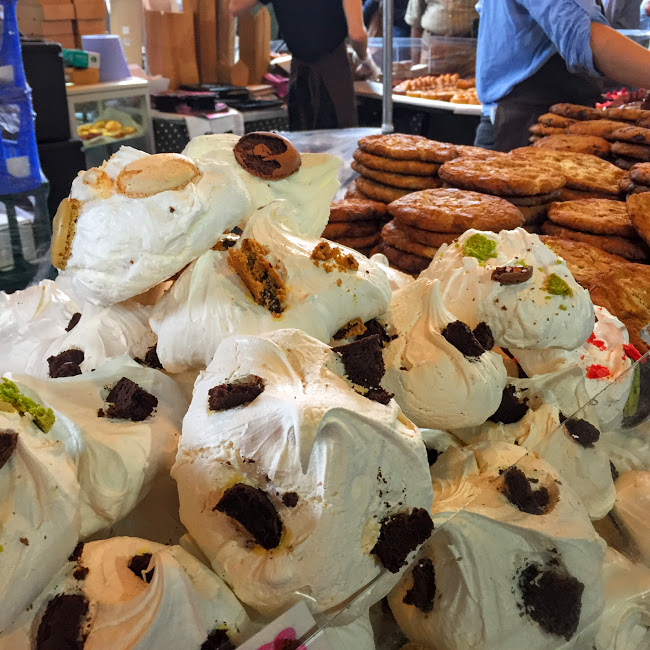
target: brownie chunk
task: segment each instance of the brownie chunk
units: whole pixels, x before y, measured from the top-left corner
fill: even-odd
[[[409,553],[415,550],[428,539],[433,530],[433,524],[429,512],[422,508],[416,508],[410,513],[401,513],[382,520],[379,538],[370,553],[377,555],[384,567],[393,573],[397,573],[405,564]]]
[[[211,388],[208,392],[208,401],[209,409],[213,411],[225,410],[247,404],[251,402],[255,399],[264,391],[265,383],[263,379],[255,375],[249,375],[240,380],[230,383],[221,384]]]
[[[251,132],[241,137],[235,146],[233,152],[237,161],[242,168],[252,175],[267,180],[281,180],[297,172],[301,164],[301,158],[300,154],[290,141],[277,134],[268,132]]]
[[[286,492],[282,497],[282,501],[285,506],[289,508],[295,508],[299,500],[298,494],[295,492]]]
[[[73,572],[73,576],[76,580],[81,581],[85,580],[89,572],[89,568],[81,566],[80,566]]]
[[[122,377],[112,389],[106,399],[110,405],[105,413],[105,417],[130,420],[136,422],[142,421],[151,415],[158,404],[158,399],[153,395],[143,389],[134,382],[126,377]]]
[[[84,547],[84,542],[78,542],[70,556],[68,557],[68,561],[73,562],[78,562],[82,555]]]
[[[578,627],[581,610],[581,599],[585,585],[573,577],[554,570],[544,571],[530,563],[521,573],[519,577],[519,587],[523,600],[525,610],[527,615],[549,633],[562,637],[567,641],[573,637]]]
[[[37,633],[36,644],[36,650],[83,650],[87,634],[84,631],[84,625],[89,607],[88,600],[81,594],[59,594],[49,601],[41,620]]]
[[[569,418],[565,420],[564,424],[569,434],[577,443],[586,448],[591,448],[600,439],[600,432],[594,425],[583,419]]]
[[[144,359],[137,358],[134,360],[144,366],[154,369],[164,369],[159,359],[157,352],[157,345],[149,347],[146,353]]]
[[[366,331],[359,338],[365,338],[374,335],[378,335],[380,338],[384,347],[395,337],[391,337],[388,333],[385,325],[375,318],[364,323]]]
[[[501,285],[513,285],[527,282],[532,276],[533,272],[533,268],[529,266],[504,266],[502,267],[496,267],[492,273],[491,279]]]
[[[435,572],[433,564],[431,560],[427,558],[423,558],[417,562],[412,571],[413,585],[406,593],[403,599],[404,604],[413,605],[424,613],[432,612],[436,591]]]
[[[382,352],[382,343],[379,335],[375,334],[335,348],[335,352],[341,356],[347,377],[353,383],[366,388],[378,388],[385,372],[385,367]]]
[[[510,424],[518,422],[525,416],[529,409],[526,399],[520,400],[517,396],[516,391],[514,386],[508,385],[503,390],[501,402],[496,412],[487,419],[496,423]]]
[[[71,318],[68,324],[65,329],[69,333],[78,323],[79,322],[82,315],[80,312],[76,312]]]
[[[12,456],[17,446],[18,437],[18,433],[10,429],[0,430],[0,471]]]
[[[549,504],[550,500],[547,488],[541,486],[538,490],[533,491],[531,484],[523,471],[515,467],[511,467],[503,474],[504,484],[503,492],[509,502],[523,512],[533,515],[544,515]]]
[[[485,352],[485,348],[483,347],[467,324],[457,320],[448,324],[441,332],[443,337],[466,357],[470,358],[478,358]]]
[[[222,629],[214,629],[208,636],[205,642],[201,646],[200,650],[234,650],[235,646],[231,641],[226,630]]]
[[[260,489],[242,483],[238,483],[226,490],[214,509],[227,515],[242,525],[251,535],[258,544],[268,551],[279,546],[283,529],[283,525],[275,507],[267,494]]]
[[[489,351],[493,349],[495,343],[493,335],[489,326],[484,322],[480,322],[473,331],[474,336],[479,343],[484,349],[484,350]]]
[[[426,450],[428,463],[429,467],[433,466],[436,462],[441,454],[444,453],[432,448],[427,447]]]
[[[70,377],[82,374],[80,364],[84,361],[85,355],[83,351],[79,349],[68,349],[54,356],[50,356],[47,360],[49,367],[49,376],[52,378]]]
[[[152,553],[143,553],[132,557],[129,561],[128,566],[129,570],[135,574],[139,578],[143,580],[148,584],[152,581],[154,575],[155,567],[148,571],[147,570],[152,557]]]
[[[380,387],[371,387],[364,395],[366,398],[384,405],[387,405],[394,396],[394,394],[388,392]]]

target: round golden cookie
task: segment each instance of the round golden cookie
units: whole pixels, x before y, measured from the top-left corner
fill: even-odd
[[[359,248],[370,248],[376,245],[380,240],[380,231],[375,232],[377,233],[368,236],[360,237],[337,237],[336,242],[345,246],[356,249]]]
[[[411,274],[418,274],[429,266],[431,262],[430,258],[424,257],[403,251],[394,247],[383,241],[381,252],[386,256],[389,261],[390,265],[404,272]]]
[[[648,114],[636,120],[636,126],[638,126],[644,128],[650,128],[650,112],[647,112]]]
[[[200,172],[193,162],[188,158],[179,154],[169,153],[160,153],[133,160],[120,171],[115,183],[117,192],[131,198],[142,198],[154,195],[169,190],[180,190],[199,176]]]
[[[575,120],[584,120],[605,119],[607,116],[603,110],[581,105],[566,103],[559,103],[551,106],[548,112]]]
[[[371,199],[385,203],[390,203],[412,192],[408,190],[395,188],[363,177],[356,178],[356,186],[358,190]]]
[[[438,248],[444,244],[451,244],[459,237],[458,233],[440,233],[426,230],[408,225],[397,219],[393,220],[394,227],[400,230],[411,240],[432,248]]]
[[[563,135],[557,135],[547,136],[534,143],[535,147],[595,155],[600,157],[604,157],[608,156],[611,150],[611,145],[603,138],[595,136],[583,135],[573,135],[565,134]]]
[[[365,152],[360,149],[356,149],[353,153],[353,159],[366,167],[380,171],[421,176],[432,176],[436,174],[439,168],[440,164],[417,161],[405,160],[399,160],[378,156]]]
[[[538,123],[546,126],[560,128],[565,128],[572,124],[577,120],[565,117],[552,113],[545,113],[538,118]]]
[[[512,151],[509,157],[528,159],[533,158],[540,164],[553,167],[566,178],[566,188],[560,189],[563,194],[567,188],[573,190],[580,190],[590,192],[598,192],[602,194],[616,195],[619,191],[618,184],[625,171],[593,155],[569,152],[533,147],[523,147]]]
[[[339,237],[365,237],[379,232],[380,229],[378,221],[357,221],[353,222],[332,222],[327,224],[321,236],[328,239],[335,239]]]
[[[413,176],[375,170],[365,167],[356,161],[352,161],[351,165],[352,169],[366,178],[394,187],[413,190],[430,189],[440,187],[442,183],[441,179],[436,176]]]
[[[626,125],[614,131],[613,136],[618,141],[641,145],[650,146],[650,129],[641,127],[634,125]]]
[[[646,243],[650,245],[650,192],[629,195],[627,199],[626,204],[627,213],[635,230],[638,234]]]
[[[558,225],[549,221],[542,223],[542,233],[549,235],[556,236],[560,238],[578,241],[588,243],[601,249],[611,254],[619,256],[632,261],[645,261],[648,257],[648,251],[640,242],[616,236],[603,236],[580,232],[564,227]]]
[[[557,200],[562,190],[561,189],[550,193],[527,196],[502,196],[500,197],[519,207],[529,207],[541,205],[547,205],[552,202]]]
[[[469,145],[455,145],[457,151],[458,157],[492,158],[493,157],[505,155],[503,152],[496,151],[480,147]]]
[[[433,140],[418,135],[396,134],[388,134],[386,135],[372,135],[361,138],[358,142],[358,146],[363,151],[378,156],[401,160],[411,160],[427,162],[440,163],[450,160],[458,155],[454,145]]]
[[[73,241],[76,231],[76,224],[81,207],[81,205],[77,199],[64,198],[59,205],[52,224],[52,228],[53,232],[52,237],[50,254],[52,265],[59,270],[65,270],[71,251]]]
[[[388,207],[389,213],[400,222],[414,227],[439,233],[462,233],[469,229],[499,231],[523,226],[523,218],[519,210],[508,202],[495,196],[453,188],[418,191],[391,203]]]
[[[600,119],[598,120],[590,120],[572,123],[566,130],[566,134],[581,135],[586,135],[597,136],[609,140],[615,139],[613,136],[614,132],[623,127],[626,123],[607,119]]]
[[[641,161],[650,161],[650,146],[642,144],[636,144],[629,142],[624,142],[618,141],[612,143],[612,154],[619,156],[623,156]]]
[[[400,229],[395,226],[394,222],[389,222],[382,228],[381,236],[382,240],[392,246],[406,252],[432,259],[435,255],[438,249],[434,247],[427,246],[412,240]]]
[[[559,127],[553,127],[540,124],[536,123],[529,127],[529,132],[534,135],[538,136],[559,135],[565,133],[565,128]]]
[[[613,235],[632,238],[636,237],[636,232],[628,216],[625,204],[621,201],[615,201],[595,198],[552,203],[548,209],[548,216],[549,220],[559,225],[579,231],[601,235]]]
[[[650,185],[650,163],[636,163],[630,170],[630,178],[635,182],[642,185]]]
[[[568,201],[584,199],[594,199],[623,200],[618,194],[614,194],[571,189],[567,188],[563,188],[560,191],[560,195],[557,200],[560,201]]]
[[[552,192],[564,186],[565,178],[560,172],[536,163],[528,159],[520,159],[505,155],[486,159],[463,157],[442,165],[439,171],[439,176],[444,180],[455,186],[496,195],[521,196],[528,196]]]
[[[333,201],[330,207],[330,216],[329,220],[330,224],[334,222],[345,222],[366,221],[385,217],[386,213],[386,204],[379,202],[366,199],[346,199],[342,200]]]
[[[607,107],[604,112],[606,113],[608,119],[630,122],[636,122],[649,116],[650,116],[650,111],[632,106],[620,106],[618,107]]]

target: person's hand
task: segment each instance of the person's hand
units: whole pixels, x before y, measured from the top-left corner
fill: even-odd
[[[355,78],[361,80],[377,80],[380,78],[381,72],[380,68],[375,63],[371,56],[368,54],[359,64],[355,70]]]

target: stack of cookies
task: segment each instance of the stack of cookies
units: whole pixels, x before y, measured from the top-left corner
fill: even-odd
[[[629,169],[636,163],[641,162],[650,161],[650,111],[638,111],[649,115],[640,117],[636,123],[623,126],[615,131],[613,135],[616,141],[612,145],[612,151],[616,156],[616,164],[625,169]]]
[[[639,237],[623,202],[604,199],[590,198],[554,203],[548,208],[548,221],[542,225],[542,233],[560,238],[588,243],[608,253],[636,262],[648,261],[648,249],[643,240]],[[640,198],[644,195],[633,195]]]
[[[515,228],[523,225],[523,218],[519,210],[508,202],[497,197],[453,188],[443,188],[415,192],[388,205],[388,213],[394,218],[383,227],[381,250],[387,257],[391,265],[404,272],[415,275],[427,268],[440,246],[451,243],[461,234],[471,228],[496,231]]]
[[[359,140],[358,148],[353,155],[352,168],[361,175],[355,181],[355,192],[360,193],[363,197],[388,204],[414,191],[442,187],[442,182],[438,175],[439,164],[457,157],[455,145],[430,140],[422,136],[401,134],[367,136]]]
[[[379,244],[381,230],[386,218],[386,207],[384,203],[377,202],[364,199],[347,199],[333,202],[331,206],[329,222],[322,235],[325,238],[357,250],[367,256],[371,255],[375,247]]]
[[[637,163],[631,167],[629,171],[623,176],[619,184],[619,187],[622,193],[627,196],[640,193],[650,192],[650,163]]]
[[[559,194],[565,183],[565,177],[559,170],[544,164],[531,157],[515,157],[508,154],[486,158],[467,156],[443,164],[438,173],[448,184],[458,188],[480,192],[500,197],[516,207],[522,216],[526,227],[533,230],[545,217],[547,208],[550,203],[559,199]]]

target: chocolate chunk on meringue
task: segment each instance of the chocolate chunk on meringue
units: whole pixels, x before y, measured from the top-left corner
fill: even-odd
[[[208,405],[210,410],[217,411],[229,409],[248,404],[258,397],[264,391],[265,385],[264,380],[259,376],[251,374],[234,382],[221,384],[214,387],[208,391]]]
[[[76,376],[82,374],[80,364],[84,361],[85,355],[82,349],[70,349],[63,351],[57,355],[49,357],[47,360],[49,368],[49,376],[52,378],[59,378]]]
[[[577,443],[586,448],[593,447],[600,437],[600,432],[596,427],[586,420],[574,418],[568,418],[564,423],[565,426],[569,434]]]
[[[142,421],[151,415],[158,404],[158,399],[153,395],[143,389],[134,382],[126,377],[122,377],[111,390],[105,400],[111,405],[105,412],[100,411],[99,416],[104,417],[130,420],[136,422]]]
[[[436,591],[435,572],[433,562],[428,558],[423,558],[417,562],[412,571],[413,585],[406,593],[403,599],[404,604],[413,605],[425,614],[433,610]]]
[[[9,429],[0,431],[0,471],[10,459],[16,449],[18,438],[18,433]]]
[[[495,268],[492,273],[491,278],[495,281],[502,285],[512,285],[521,284],[530,280],[533,274],[533,268],[529,266],[501,266]]]

